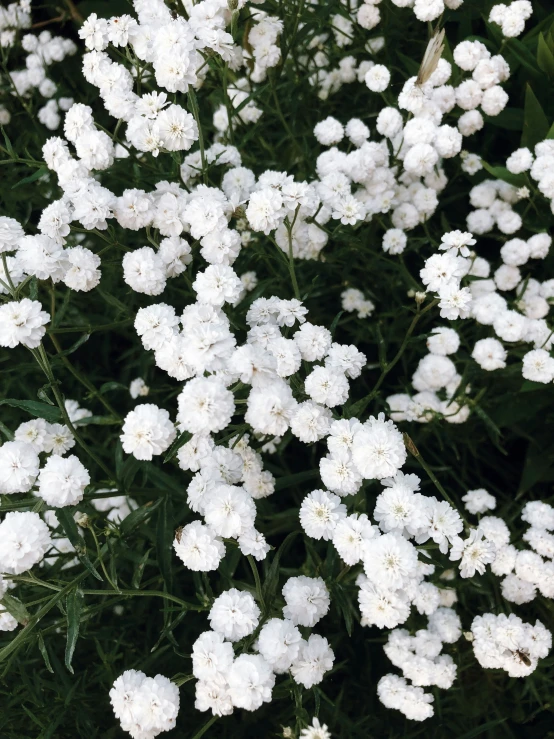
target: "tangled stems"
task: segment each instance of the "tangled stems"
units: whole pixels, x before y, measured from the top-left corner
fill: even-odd
[[[419,302],[416,313],[413,318],[397,353],[390,363],[385,363],[383,367],[382,372],[373,389],[367,396],[354,404],[345,415],[349,417],[359,416],[363,413],[369,404],[376,396],[385,378],[398,362],[401,358],[407,346],[409,340],[417,324],[423,315],[438,304],[439,300],[435,299],[421,311]]]
[[[47,377],[49,385],[52,389],[54,396],[64,422],[72,433],[76,441],[87,454],[91,457],[107,476],[108,480],[112,481],[116,478],[104,463],[95,453],[82,438],[71,421],[67,412],[62,394],[61,394],[58,386],[58,382],[54,376],[47,354],[42,343],[41,343],[37,349],[31,349],[30,351],[39,366]]]

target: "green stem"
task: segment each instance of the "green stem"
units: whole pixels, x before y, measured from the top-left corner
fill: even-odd
[[[352,410],[355,414],[360,415],[364,412],[370,402],[377,394],[379,389],[387,375],[391,371],[401,358],[407,346],[409,339],[421,317],[428,311],[439,303],[439,299],[434,299],[427,307],[422,310],[418,310],[411,322],[403,341],[397,353],[391,362],[386,364],[372,391],[364,398],[353,406]]]
[[[50,334],[50,338],[62,362],[66,367],[81,384],[88,389],[91,394],[100,401],[100,402],[112,416],[120,422],[123,421],[119,415],[111,405],[101,394],[87,378],[78,371],[67,357],[63,353],[62,349],[55,335]]]
[[[411,455],[416,459],[427,474],[437,489],[448,503],[456,510],[458,510],[458,508],[448,494],[433,472],[423,458],[421,454],[407,433],[403,433],[403,437],[406,448]],[[462,513],[460,514],[466,525],[468,524]]]
[[[197,125],[198,131],[198,137],[202,167],[202,178],[204,184],[208,184],[207,171],[207,166],[205,154],[203,134],[200,122],[199,108],[195,93],[192,87],[190,87],[188,93],[189,104]]]
[[[265,604],[263,596],[262,587],[258,571],[254,559],[252,555],[246,555],[251,568],[254,578],[258,597],[262,611],[265,611]]]
[[[103,471],[107,476],[109,480],[115,480],[114,476],[99,457],[97,456],[81,437],[74,426],[68,415],[63,398],[59,390],[57,382],[54,376],[46,353],[42,342],[37,349],[30,350],[35,359],[45,374],[52,388],[53,393],[65,424],[66,424],[72,433],[76,441],[82,448],[96,463]]]

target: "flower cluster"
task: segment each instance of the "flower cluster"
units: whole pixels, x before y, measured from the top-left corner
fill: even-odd
[[[38,121],[60,134],[39,142],[44,163],[7,151],[14,164],[37,167],[34,175],[15,184],[40,185],[40,207],[0,217],[0,346],[32,359],[46,378],[31,399],[6,398],[6,407],[38,417],[1,426],[0,631],[14,631],[21,622],[33,630],[43,611],[25,612],[26,587],[53,587],[64,621],[50,621],[44,634],[67,632],[66,665],[69,669],[79,631],[80,597],[115,594],[114,617],[135,594],[165,599],[163,634],[180,659],[191,659],[190,674],[148,677],[125,663],[109,694],[116,718],[134,739],[150,739],[177,726],[180,686],[194,678],[194,707],[214,718],[258,710],[289,689],[297,700],[297,727],[283,727],[283,736],[330,739],[328,727],[302,709],[302,697],[335,669],[345,642],[332,635],[331,622],[385,630],[383,652],[399,673],[380,676],[375,690],[381,704],[416,722],[432,718],[443,691],[460,682],[468,664],[504,670],[510,677],[528,677],[548,654],[553,636],[541,622],[523,623],[516,609],[539,598],[554,599],[554,507],[535,490],[518,504],[500,469],[486,476],[471,437],[479,423],[504,455],[494,379],[533,395],[554,382],[550,215],[554,208],[554,143],[542,123],[535,138],[526,116],[523,142],[498,167],[464,148],[491,125],[510,129],[518,115],[508,105],[516,53],[494,37],[521,35],[533,9],[527,0],[492,7],[490,37],[462,39],[444,59],[442,31],[430,39],[417,75],[410,57],[384,63],[388,15],[430,23],[462,7],[462,0],[392,0],[393,9],[378,0],[300,4],[292,14],[257,0],[185,0],[171,9],[163,0],[133,0],[132,14],[104,18],[93,12],[79,25],[83,75],[95,95],[68,99],[47,75],[49,65],[77,52],[76,44],[44,30],[34,35],[27,0],[0,9],[1,51],[24,49],[26,70],[11,70],[8,83],[25,111],[35,88],[49,102],[37,112]],[[89,355],[98,387],[71,356],[92,333],[125,331],[109,360],[114,376],[104,376],[97,342]],[[290,121],[280,108],[280,92],[291,81],[322,108]],[[64,397],[57,370],[68,373],[102,415]],[[471,596],[491,585],[489,613],[470,611]],[[77,579],[66,588],[64,573],[78,567],[97,581],[94,590]],[[206,611],[183,636],[176,631],[186,610]],[[285,533],[300,540],[291,567],[280,559],[288,545]],[[345,83],[368,108],[342,108]],[[463,479],[445,459],[460,459],[459,445],[471,470]],[[76,332],[83,337],[67,349],[57,335]],[[516,500],[531,490],[535,478],[527,477]],[[45,579],[21,576],[37,566]],[[174,659],[156,646],[153,659]],[[0,124],[9,123],[9,110],[0,107]],[[524,116],[535,104],[527,93]],[[180,598],[189,588],[198,602]],[[533,468],[533,446],[524,465]]]

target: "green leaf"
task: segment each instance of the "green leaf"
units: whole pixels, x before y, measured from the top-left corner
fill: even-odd
[[[318,478],[319,474],[317,470],[308,470],[306,471],[281,477],[276,480],[275,486],[275,490],[278,491],[286,489],[310,480]]]
[[[95,292],[100,295],[109,305],[116,308],[120,311],[125,314],[129,314],[129,310],[128,307],[114,296],[97,287]]]
[[[156,540],[157,558],[161,573],[168,590],[171,591],[171,586],[173,573],[172,562],[172,544],[174,537],[173,512],[173,505],[170,497],[167,494],[162,500],[157,520],[156,533]]]
[[[76,587],[70,591],[66,602],[67,620],[67,637],[65,655],[65,664],[68,670],[73,674],[74,672],[71,663],[79,633],[81,612],[84,600],[83,592],[80,588]]]
[[[118,425],[122,422],[116,418],[109,416],[88,416],[73,422],[75,426],[82,427],[80,426],[97,425]]]
[[[8,611],[18,623],[24,625],[28,623],[30,615],[24,604],[17,598],[6,593],[0,601],[0,605],[2,605],[6,611]]]
[[[180,448],[186,444],[192,437],[192,433],[185,431],[180,433],[170,446],[167,451],[163,461],[166,463],[170,461],[176,454]]]
[[[498,127],[509,130],[516,131],[521,131],[523,127],[524,111],[520,108],[515,108],[507,107],[496,116],[484,116],[487,125]]]
[[[32,174],[22,179],[12,186],[12,191],[21,185],[30,183],[34,182],[39,179],[43,176],[49,173],[48,167],[43,166],[38,169]]]
[[[265,603],[271,603],[275,594],[279,581],[280,559],[290,546],[294,537],[301,533],[298,531],[294,531],[287,536],[275,554],[266,576],[262,589],[263,598]]]
[[[331,336],[334,336],[335,331],[337,327],[341,317],[344,313],[345,312],[341,310],[335,317],[332,322],[329,330],[331,334]]]
[[[64,530],[66,535],[75,548],[77,556],[81,562],[92,575],[98,580],[102,581],[102,577],[95,568],[88,557],[86,551],[86,545],[84,539],[80,534],[70,509],[66,508],[61,508],[56,510],[56,514],[60,524]]]
[[[133,574],[131,585],[133,589],[139,589],[140,585],[144,572],[145,567],[151,551],[149,547],[141,558]]]
[[[459,736],[458,739],[472,739],[489,730],[505,722],[508,718],[503,718],[499,719],[493,720],[475,728],[464,734]]]
[[[17,159],[17,156],[14,150],[10,140],[3,126],[2,125],[1,129],[6,147],[7,150],[11,158],[13,158]]]
[[[90,333],[85,333],[71,345],[68,349],[58,352],[56,356],[61,357],[67,356],[73,353],[81,346],[88,341],[90,337]]]
[[[333,599],[344,619],[346,630],[350,638],[352,634],[354,613],[351,601],[348,598],[344,590],[340,584],[336,584],[332,589]]]
[[[9,398],[0,400],[0,405],[7,405],[13,407],[20,408],[26,411],[35,417],[42,418],[51,423],[60,422],[62,418],[59,408],[55,407],[43,402],[12,399]]]
[[[503,54],[508,60],[512,74],[514,68],[518,63],[532,75],[536,77],[541,75],[541,71],[533,54],[521,40],[512,37],[507,40]]]
[[[419,71],[419,63],[413,59],[407,56],[398,50],[396,50],[396,54],[407,72],[411,76],[417,76]]]
[[[37,395],[39,399],[45,402],[51,406],[55,406],[55,403],[51,400],[47,394],[47,390],[52,388],[50,384],[46,384],[37,391]]]
[[[121,532],[125,535],[127,534],[136,527],[148,519],[152,514],[161,504],[163,498],[160,498],[152,503],[141,506],[130,513],[121,523],[120,528]]]
[[[40,651],[42,655],[47,669],[51,673],[55,673],[51,665],[47,649],[41,631],[38,631],[38,646]]]
[[[554,78],[554,55],[548,45],[542,33],[540,33],[538,37],[537,56],[537,61],[538,65],[551,79]]]
[[[521,146],[533,149],[536,144],[545,139],[550,129],[550,125],[540,103],[536,97],[530,85],[527,83],[525,96],[524,121],[521,142]]]
[[[109,391],[114,390],[123,390],[127,391],[128,387],[120,382],[112,381],[103,383],[100,387],[98,391],[102,394]]]
[[[525,184],[525,178],[523,174],[512,174],[507,168],[500,166],[491,166],[485,160],[481,160],[484,169],[496,178],[507,182],[515,187],[523,187]]]

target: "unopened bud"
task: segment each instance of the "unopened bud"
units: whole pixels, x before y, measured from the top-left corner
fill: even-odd
[[[426,297],[426,293],[424,292],[419,291],[415,293],[414,298],[417,304],[421,304],[425,301]]]
[[[87,528],[89,526],[90,520],[87,514],[79,512],[77,512],[74,517],[75,521],[79,526],[83,528]]]

